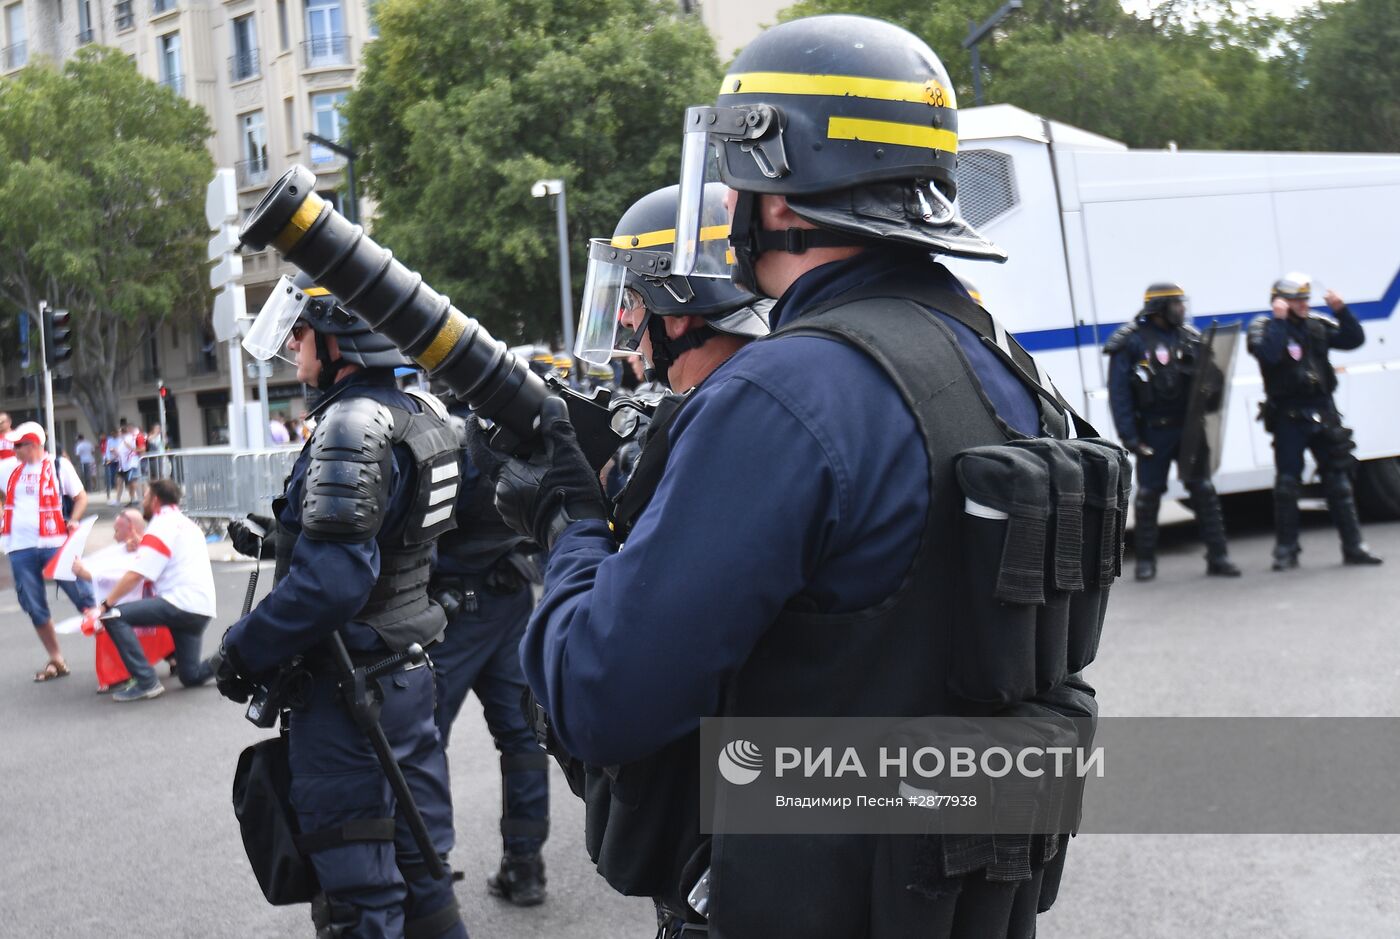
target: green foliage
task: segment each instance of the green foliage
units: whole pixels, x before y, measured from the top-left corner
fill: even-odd
[[[172,314],[198,315],[207,305],[204,265],[203,191],[214,169],[204,143],[210,132],[205,112],[138,74],[133,64],[118,51],[96,47],[83,50],[60,70],[39,62],[0,83],[0,305],[35,318],[40,298],[72,311],[74,332],[73,390],[93,427],[114,426],[117,413],[116,375],[152,324]]]
[[[558,335],[557,243],[551,206],[529,194],[532,184],[543,177],[565,179],[575,297],[582,285],[588,237],[609,237],[621,212],[639,196],[676,180],[683,108],[713,99],[720,75],[712,40],[696,18],[679,16],[667,0],[595,0],[586,4],[550,0],[385,0],[378,7],[380,38],[368,48],[359,85],[346,104],[350,140],[363,155],[369,193],[379,202],[375,236],[504,340]]]
[[[1246,3],[1229,0],[1163,0],[1146,19],[1127,13],[1116,0],[1029,0],[981,44],[986,101],[1008,103],[1141,147],[1160,147],[1173,140],[1183,148],[1400,150],[1400,0],[1342,0],[1289,19],[1258,14]],[[997,9],[1000,0],[956,0],[931,6],[883,0],[801,0],[783,12],[783,19],[820,13],[858,13],[895,21],[924,38],[945,62],[964,107],[971,105],[970,59],[961,46],[972,20],[980,22]]]

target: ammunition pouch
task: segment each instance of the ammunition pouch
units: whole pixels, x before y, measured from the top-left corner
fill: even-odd
[[[964,497],[962,579],[960,629],[955,631],[950,691],[967,702],[994,710],[1050,690],[1087,666],[1096,656],[1111,581],[1121,572],[1121,534],[1128,490],[1120,482],[1130,471],[1125,452],[1109,442],[1095,438],[1064,440],[1043,438],[975,448],[958,453],[953,464]]]

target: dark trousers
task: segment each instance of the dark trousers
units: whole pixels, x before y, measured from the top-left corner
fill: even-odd
[[[519,645],[534,603],[531,589],[526,586],[505,595],[485,589],[476,592],[477,609],[472,611],[468,602],[448,624],[443,640],[429,649],[437,676],[438,693],[437,722],[445,742],[469,691],[474,690],[482,704],[487,726],[501,755],[503,804],[502,835],[507,854],[537,853],[546,838],[549,813],[548,790],[548,760],[526,722],[521,703],[526,685],[519,659]]]
[[[1142,442],[1155,451],[1151,457],[1137,456],[1136,481],[1140,491],[1160,493],[1166,491],[1171,464],[1179,461],[1183,429],[1180,425],[1163,427],[1146,427],[1141,434]]]
[[[330,919],[344,939],[403,937],[405,926],[454,904],[451,878],[434,881],[421,868],[424,859],[397,805],[385,775],[365,734],[356,726],[339,696],[336,676],[328,674],[315,677],[305,704],[290,711],[289,750],[292,802],[302,832],[309,833],[337,827],[353,819],[396,819],[395,840],[350,842],[313,853],[311,859],[330,908]],[[377,681],[384,693],[380,721],[439,855],[445,858],[454,845],[452,811],[446,759],[434,719],[434,680],[428,667],[388,674]],[[441,935],[452,939],[466,939],[466,928],[459,923]]]
[[[1310,450],[1321,473],[1326,474],[1337,460],[1336,446],[1322,423],[1280,415],[1274,422],[1273,443],[1276,471],[1277,475],[1301,480],[1304,469],[1304,452]],[[1342,454],[1343,460],[1349,454],[1349,450]]]
[[[114,608],[120,615],[102,622],[129,673],[145,688],[157,682],[157,676],[134,632],[136,626],[164,626],[169,628],[175,644],[178,677],[183,686],[197,686],[206,683],[214,674],[202,655],[202,636],[212,617],[194,614],[176,607],[160,596],[123,603]]]

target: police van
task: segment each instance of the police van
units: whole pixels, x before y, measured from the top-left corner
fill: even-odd
[[[1108,337],[1141,309],[1144,288],[1152,282],[1177,281],[1188,293],[1188,314],[1198,328],[1240,329],[1269,310],[1271,282],[1291,270],[1310,273],[1314,308],[1330,314],[1321,300],[1327,289],[1336,289],[1363,323],[1367,342],[1357,351],[1331,353],[1340,381],[1335,401],[1355,435],[1361,467],[1357,498],[1372,517],[1400,518],[1400,326],[1400,155],[1131,150],[1119,142],[1005,104],[960,111],[959,204],[965,218],[1010,254],[1006,264],[950,260],[949,267],[979,289],[983,302],[1045,366],[1063,395],[1106,435],[1114,433],[1106,389],[1107,361],[1101,350]],[[1231,371],[1216,484],[1221,493],[1266,489],[1274,482],[1271,439],[1257,418],[1264,392],[1257,362],[1246,352],[1241,335]],[[1175,479],[1170,495],[1185,494]]]

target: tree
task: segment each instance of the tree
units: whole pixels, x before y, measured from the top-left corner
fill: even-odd
[[[1309,94],[1294,105],[1311,111],[1312,126],[1308,148],[1400,152],[1400,0],[1350,0],[1340,3],[1325,3],[1316,15],[1306,20],[1299,42],[1305,48],[1300,69]]]
[[[554,216],[529,190],[538,178],[560,178],[566,181],[575,296],[582,285],[588,237],[610,236],[621,212],[636,198],[677,179],[683,110],[688,105],[712,102],[721,79],[712,39],[697,18],[679,15],[668,0],[601,0],[565,6],[550,0],[387,0],[378,7],[380,38],[368,48],[359,85],[347,101],[348,137],[361,155],[369,192],[378,202],[375,236],[494,334],[506,339],[551,337],[559,334]]]
[[[203,190],[214,169],[204,143],[210,132],[205,113],[154,82],[141,77],[126,56],[115,50],[96,47],[83,50],[60,70],[46,63],[34,63],[0,84],[0,301],[14,313],[30,316],[35,331],[39,299],[72,312],[74,356],[71,362],[75,398],[92,428],[115,427],[118,401],[117,377],[154,324],[171,315],[201,315],[208,302],[204,249]]]

